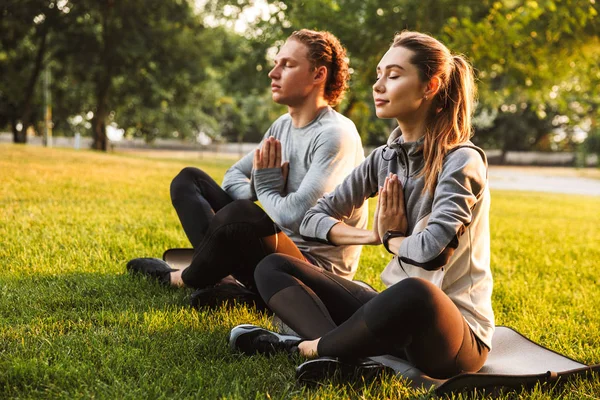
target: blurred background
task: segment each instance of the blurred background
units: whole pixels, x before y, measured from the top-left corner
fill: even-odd
[[[287,110],[271,102],[268,72],[278,48],[292,31],[303,28],[332,31],[347,48],[352,73],[351,88],[337,110],[354,120],[366,147],[383,144],[395,121],[378,120],[375,115],[371,87],[375,78],[375,67],[397,31],[408,29],[432,34],[455,52],[465,54],[476,68],[479,90],[474,142],[486,149],[493,163],[511,163],[510,154],[544,154],[548,157],[533,158],[528,163],[583,166],[597,165],[600,152],[600,7],[597,0],[490,1],[486,0],[274,0],[1,0],[0,5],[0,133],[0,140],[21,143],[63,143],[105,151],[114,146],[146,146],[194,149],[218,145],[258,142],[272,121]]]

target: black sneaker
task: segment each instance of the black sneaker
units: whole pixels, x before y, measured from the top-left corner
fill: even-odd
[[[161,259],[153,258],[137,258],[130,260],[127,264],[126,269],[132,273],[142,274],[148,276],[157,280],[164,285],[170,285],[170,273],[178,270],[170,268],[168,264]]]
[[[238,283],[222,283],[214,286],[195,290],[191,296],[190,303],[192,307],[198,309],[204,307],[214,309],[221,307],[225,305],[231,307],[235,304],[244,304],[251,307],[255,307],[259,311],[265,311],[269,310],[259,294],[250,290]]]
[[[235,327],[229,332],[228,340],[230,348],[235,351],[241,352],[247,355],[262,354],[267,355],[271,355],[277,352],[285,352],[289,354],[297,354],[298,350],[297,346],[301,342],[301,338],[297,336],[287,335],[276,333],[260,327],[248,324],[243,324]]]
[[[395,375],[395,370],[380,363],[369,359],[364,359],[349,361],[344,361],[337,358],[329,357],[321,357],[315,359],[309,360],[299,365],[296,369],[296,377],[299,383],[310,385],[320,383],[326,380],[331,380],[335,382],[366,382],[371,381],[385,374]]]

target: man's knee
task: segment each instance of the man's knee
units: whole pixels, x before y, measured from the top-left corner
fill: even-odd
[[[270,218],[260,207],[250,200],[235,200],[225,206],[216,213],[211,225],[211,229],[217,229],[229,225],[245,225],[255,233],[259,237],[269,236],[277,233],[278,231],[274,223]]]
[[[204,179],[211,177],[203,171],[197,168],[193,167],[185,167],[178,173],[172,181],[170,187],[170,191],[172,202],[176,202],[180,197],[180,196],[189,191],[194,189],[198,181]]]

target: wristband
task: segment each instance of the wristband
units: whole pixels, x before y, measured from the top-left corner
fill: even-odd
[[[384,235],[382,239],[382,243],[385,248],[390,254],[394,254],[395,255],[389,248],[389,240],[393,238],[400,237],[405,237],[407,233],[397,230],[388,230]]]

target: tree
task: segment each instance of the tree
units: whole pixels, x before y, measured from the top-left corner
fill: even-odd
[[[477,69],[480,93],[480,104],[478,111],[503,118],[530,117],[512,112],[515,108],[535,113],[540,120],[551,120],[554,113],[567,114],[572,124],[591,116],[586,110],[596,107],[593,99],[600,84],[600,76],[588,72],[598,67],[598,3],[585,0],[546,1],[542,2],[532,1],[503,0],[460,3],[455,1],[411,0],[337,0],[329,1],[305,0],[276,0],[270,2],[271,18],[255,25],[269,41],[285,38],[292,30],[303,28],[330,30],[340,38],[348,50],[353,73],[351,90],[340,109],[351,118],[360,122],[363,139],[377,141],[390,130],[388,125],[379,123],[375,117],[370,93],[376,64],[389,45],[394,33],[406,29],[429,33],[441,40],[456,52],[465,53]],[[228,5],[226,9],[230,18],[236,18],[253,0]],[[510,145],[502,130],[495,130],[496,142],[506,146]],[[215,9],[225,9],[222,2],[216,1]]]
[[[592,117],[597,108],[600,82],[598,67],[600,60],[600,47],[598,43],[598,5],[588,1],[578,0],[569,0],[560,2],[514,1],[494,1],[484,17],[477,20],[466,18],[451,18],[444,29],[444,35],[451,47],[468,54],[478,71],[480,98],[479,110],[497,115],[494,129],[481,128],[477,132],[492,138],[504,153],[509,150],[525,150],[544,142],[550,142],[555,129],[561,127],[567,134],[564,138],[565,145],[570,143],[573,127]]]
[[[93,149],[107,150],[106,125],[122,111],[124,125],[134,124],[143,132],[150,132],[158,127],[160,119],[155,113],[152,118],[142,121],[139,117],[148,117],[146,110],[152,109],[164,115],[164,123],[175,123],[173,129],[184,129],[177,112],[170,112],[187,101],[190,90],[204,79],[203,64],[206,58],[203,53],[210,53],[210,46],[203,47],[201,41],[204,29],[194,14],[190,5],[187,1],[91,0],[76,3],[70,12],[76,16],[76,22],[65,31],[63,37],[63,59],[71,68],[74,78],[81,82],[91,82],[94,114],[92,121]]]
[[[33,0],[14,1],[10,0],[0,5],[0,67],[0,75],[4,78],[0,82],[0,125],[10,124],[15,143],[25,143],[27,139],[27,131],[39,117],[41,106],[35,95],[41,73],[52,57],[53,46],[50,38],[57,32],[64,28],[68,21],[68,2]]]

